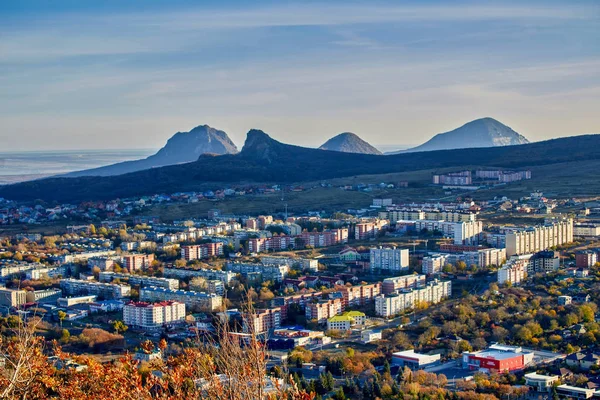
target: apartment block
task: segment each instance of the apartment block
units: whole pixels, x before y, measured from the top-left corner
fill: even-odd
[[[146,330],[154,330],[159,329],[166,325],[183,322],[185,320],[186,312],[185,304],[177,301],[164,301],[155,303],[137,302],[130,302],[123,307],[123,322],[129,326]]]
[[[219,310],[222,305],[222,297],[213,293],[198,292],[192,291],[176,290],[157,287],[144,287],[140,289],[140,300],[147,302],[174,301],[178,301],[183,303],[192,310],[197,310],[205,312],[213,312]]]
[[[380,229],[381,229],[390,223],[386,220],[377,220],[377,221],[358,223],[355,226],[355,232],[354,236],[356,240],[365,240],[370,239],[376,237]]]
[[[74,279],[62,279],[60,282],[60,286],[66,296],[85,295],[94,295],[108,299],[121,299],[130,295],[131,287],[128,285],[115,284],[91,281]]]
[[[443,281],[435,280],[413,289],[406,289],[390,294],[381,294],[375,298],[375,308],[376,314],[382,317],[390,317],[399,314],[405,310],[413,308],[415,304],[422,303],[433,304],[438,303],[444,299],[450,297],[452,293],[451,281]]]
[[[258,334],[268,332],[271,330],[280,328],[283,319],[282,315],[282,311],[280,307],[276,307],[272,308],[255,310],[254,314],[244,314],[243,319],[243,328],[244,332],[251,332]]]
[[[511,257],[503,267],[498,270],[497,275],[499,284],[502,284],[510,282],[511,284],[516,285],[520,284],[522,281],[526,279],[530,261],[531,255],[525,255],[521,256],[515,256]]]
[[[342,293],[342,304],[344,309],[349,306],[362,306],[368,303],[373,302],[375,297],[381,293],[381,283],[373,283],[375,284],[370,284],[351,286],[347,286],[339,287],[337,291]]]
[[[384,279],[382,283],[382,294],[391,294],[401,290],[415,288],[418,286],[422,286],[426,283],[426,279],[425,275],[413,274],[403,276],[388,278]]]
[[[151,265],[154,260],[154,254],[129,254],[122,257],[123,262],[123,266],[129,271],[133,271],[147,268]]]
[[[109,283],[116,279],[127,282],[128,284],[141,287],[146,286],[151,286],[164,287],[170,289],[179,289],[179,280],[175,279],[158,277],[152,277],[136,275],[124,273],[116,273],[108,271],[100,272],[98,280],[101,282],[107,282]]]
[[[343,304],[341,299],[327,299],[325,300],[320,300],[316,302],[307,303],[305,307],[305,315],[307,320],[315,320],[319,323],[324,323],[330,318],[341,313],[344,309]]]
[[[247,275],[253,273],[257,273],[261,274],[263,280],[271,280],[277,282],[281,282],[286,276],[290,269],[288,265],[267,265],[251,263],[233,262],[229,262],[225,265],[227,270],[236,273]]]
[[[260,258],[263,265],[286,265],[303,270],[318,271],[318,260],[314,259],[298,258],[285,257],[273,256],[264,256]]]
[[[598,261],[598,257],[596,252],[591,251],[587,250],[588,251],[581,251],[575,254],[576,260],[576,266],[579,268],[589,268],[595,265]]]
[[[550,251],[546,250],[535,254],[529,259],[528,269],[527,270],[528,274],[532,275],[536,273],[547,273],[555,271],[559,269],[560,265],[560,252]]]
[[[28,291],[26,294],[26,299],[28,303],[37,303],[41,302],[50,303],[55,303],[62,295],[62,291],[59,289],[43,289],[45,290]]]
[[[388,271],[392,273],[404,271],[408,270],[409,266],[409,249],[386,248],[380,247],[370,249],[370,268],[372,272]]]
[[[206,243],[197,245],[181,246],[181,257],[188,261],[193,260],[200,259],[204,259],[208,258],[213,257],[223,256],[224,252],[224,246],[222,242],[216,242],[212,243]]]
[[[7,307],[18,307],[23,304],[27,302],[27,292],[24,290],[15,290],[4,288],[0,288],[0,306]]]
[[[541,251],[573,241],[573,219],[569,219],[561,221],[552,222],[540,227],[531,227],[523,230],[506,233],[506,250],[507,256],[535,253]]]
[[[426,275],[433,275],[441,272],[443,267],[446,263],[447,256],[438,254],[430,256],[423,257],[422,262],[422,273]]]
[[[461,222],[431,221],[432,220],[423,220],[415,222],[415,229],[418,231],[428,230],[427,231],[440,231],[444,236],[452,238],[455,245],[477,245],[483,240],[483,225],[481,221]]]
[[[229,271],[225,271],[214,269],[207,269],[203,268],[199,269],[186,268],[166,267],[163,271],[163,276],[165,277],[183,279],[187,278],[200,277],[210,280],[221,280],[225,285],[229,285],[236,277],[236,273]]]

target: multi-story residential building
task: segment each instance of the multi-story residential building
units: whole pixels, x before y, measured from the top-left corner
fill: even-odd
[[[510,232],[506,233],[506,248],[507,256],[535,253],[541,251],[573,241],[573,219],[569,219],[560,221],[547,223],[546,225],[538,227],[531,227],[524,230]]]
[[[513,285],[517,285],[521,282],[526,279],[529,266],[532,255],[523,255],[521,256],[515,256],[511,257],[503,267],[498,270],[497,275],[499,284],[502,284],[510,282]]]
[[[13,276],[20,276],[25,273],[32,270],[45,268],[44,264],[38,263],[14,262],[4,263],[0,264],[0,278],[5,278]]]
[[[122,258],[123,262],[123,266],[129,271],[133,271],[147,268],[151,265],[154,260],[154,254],[134,254],[124,255]]]
[[[75,262],[79,260],[87,260],[91,258],[98,257],[106,257],[113,256],[117,253],[113,250],[103,250],[99,251],[95,251],[76,253],[70,254],[66,254],[56,257],[56,260],[60,263],[71,263]]]
[[[163,271],[163,276],[173,278],[183,279],[187,278],[200,277],[210,280],[221,280],[225,285],[229,285],[236,277],[236,273],[229,271],[225,271],[214,269],[207,269],[203,268],[199,269],[186,268],[166,267]]]
[[[451,281],[443,281],[435,280],[413,289],[404,289],[391,294],[381,294],[375,298],[375,310],[377,315],[384,317],[390,317],[412,308],[417,304],[423,303],[432,304],[438,303],[444,299],[450,297],[452,293]]]
[[[327,330],[334,331],[347,331],[356,326],[363,326],[366,322],[366,316],[364,313],[357,311],[350,311],[332,317],[327,320]]]
[[[377,221],[358,223],[355,226],[355,232],[354,236],[356,240],[364,240],[376,237],[380,229],[384,228],[385,226],[389,225],[389,220],[375,220]]]
[[[243,328],[244,332],[252,332],[256,334],[266,333],[274,329],[277,329],[281,327],[282,315],[282,311],[280,307],[276,307],[272,308],[255,310],[254,314],[244,314],[243,319]]]
[[[197,245],[181,246],[181,257],[188,261],[193,260],[199,259],[203,259],[213,257],[223,256],[224,252],[224,246],[222,242],[214,242],[210,243],[206,243]]]
[[[600,236],[600,224],[592,223],[575,223],[573,227],[573,235],[577,237],[596,237]]]
[[[381,283],[375,283],[373,284],[368,284],[352,286],[347,286],[339,287],[337,291],[342,293],[342,297],[343,307],[345,308],[349,306],[362,306],[368,303],[373,302],[375,297],[381,293]]]
[[[290,267],[297,268],[301,270],[309,270],[314,272],[318,270],[318,260],[314,259],[298,258],[285,257],[273,256],[261,256],[261,262],[265,265],[289,265]]]
[[[372,272],[376,272],[387,271],[391,273],[394,273],[408,270],[409,266],[409,249],[397,249],[396,247],[388,248],[379,247],[370,249],[370,268]]]
[[[491,266],[499,266],[503,264],[506,259],[506,249],[502,248],[490,248],[486,249],[480,249],[476,251],[470,252],[463,252],[464,260],[467,265],[475,265],[480,268],[483,268]]]
[[[271,280],[275,282],[281,282],[286,276],[290,269],[288,265],[269,265],[249,263],[233,262],[228,262],[226,265],[227,270],[235,273],[239,273],[243,275],[246,275],[250,273],[260,273],[263,280]]]
[[[27,292],[24,290],[16,290],[4,288],[0,288],[0,306],[7,307],[18,307],[23,304],[27,302]]]
[[[98,280],[101,282],[107,282],[109,283],[116,279],[129,282],[127,284],[138,286],[151,286],[164,287],[170,289],[179,289],[179,280],[175,279],[158,277],[153,277],[136,275],[124,273],[116,273],[108,271],[100,272]]]
[[[579,268],[589,268],[593,266],[598,262],[598,258],[597,253],[589,250],[577,252],[575,256],[576,258],[576,266]]]
[[[210,293],[215,293],[218,295],[222,296],[224,295],[226,290],[225,286],[222,281],[218,280],[207,280],[206,283],[207,287],[206,290]]]
[[[461,172],[456,172],[444,174],[434,174],[432,180],[434,184],[438,184],[456,186],[472,185],[472,180],[471,171],[459,171]]]
[[[388,278],[384,279],[382,283],[382,294],[391,294],[401,290],[415,288],[418,286],[423,286],[426,282],[426,275],[412,274],[403,276]]]
[[[163,301],[158,303],[135,302],[129,302],[123,308],[123,321],[126,325],[146,330],[154,330],[159,329],[166,325],[183,322],[185,320],[186,312],[185,304],[177,301]]]
[[[66,296],[83,295],[97,295],[98,297],[102,297],[106,299],[119,299],[130,296],[131,288],[129,285],[115,284],[91,281],[74,279],[62,279],[60,282],[60,286]]]
[[[38,280],[46,278],[53,278],[65,276],[67,269],[65,265],[60,265],[58,266],[49,266],[38,268],[36,268],[25,271],[25,278],[31,280]]]
[[[543,251],[535,254],[530,258],[528,263],[527,270],[528,274],[532,275],[536,273],[547,273],[555,271],[559,269],[560,265],[560,256],[559,252],[551,251]]]
[[[28,291],[26,294],[26,299],[28,303],[37,303],[41,302],[50,303],[55,303],[62,295],[62,291],[59,289],[42,289],[44,290]]]
[[[388,219],[392,222],[401,221],[408,221],[427,220],[453,222],[471,222],[476,220],[477,213],[466,211],[427,210],[415,209],[389,209],[391,210],[379,212],[379,217],[383,219]]]
[[[92,270],[97,267],[100,271],[112,270],[116,262],[117,264],[122,259],[118,256],[106,256],[104,257],[92,257],[87,260],[88,268]]]
[[[282,318],[285,319],[287,318],[287,310],[290,305],[295,304],[301,307],[301,308],[305,308],[307,304],[318,299],[322,296],[323,292],[312,292],[314,293],[301,294],[276,298],[271,301],[271,305],[274,307],[281,307],[282,313]]]
[[[324,323],[330,318],[341,313],[344,310],[342,300],[340,299],[328,299],[324,300],[320,300],[317,302],[311,302],[306,304],[305,309],[305,315],[307,320],[315,320],[319,323]]]
[[[186,304],[186,306],[193,310],[197,310],[207,312],[213,312],[219,310],[222,305],[222,297],[216,294],[212,293],[178,290],[169,289],[157,287],[144,287],[140,289],[140,300],[148,302],[167,301],[171,300],[181,302]]]
[[[427,275],[431,275],[436,274],[441,272],[443,267],[446,263],[447,256],[441,254],[437,254],[431,256],[423,257],[422,262],[422,273]]]
[[[461,222],[432,221],[428,220],[421,220],[415,222],[415,229],[418,231],[428,230],[426,231],[438,231],[444,235],[444,236],[452,238],[455,244],[460,245],[477,245],[483,240],[483,225],[481,221]]]

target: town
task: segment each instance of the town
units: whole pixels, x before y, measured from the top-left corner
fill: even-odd
[[[360,210],[340,210],[328,216],[310,212],[304,215],[226,215],[215,207],[202,217],[162,222],[159,216],[133,216],[127,223],[120,214],[98,215],[92,223],[69,226],[63,234],[19,233],[0,238],[0,305],[6,327],[19,321],[40,320],[36,330],[74,354],[93,353],[107,363],[124,353],[132,353],[141,368],[149,369],[185,348],[220,335],[223,323],[232,328],[228,333],[243,342],[255,337],[268,348],[268,377],[277,380],[288,370],[297,386],[322,396],[381,398],[410,389],[432,394],[442,386],[447,392],[576,398],[600,397],[600,352],[595,350],[600,330],[597,320],[596,294],[600,288],[600,221],[594,201],[553,200],[538,192],[519,200],[396,203],[392,198],[377,198]],[[85,371],[87,365],[64,359],[58,367]]]

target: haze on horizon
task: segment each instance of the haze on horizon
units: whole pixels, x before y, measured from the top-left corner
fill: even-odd
[[[249,128],[261,129],[282,142],[315,147],[342,131],[353,131],[372,144],[421,144],[436,133],[448,131],[476,118],[492,116],[534,141],[561,136],[600,132],[600,3],[593,1],[446,2],[442,1],[372,2],[257,2],[127,1],[79,2],[81,1],[0,1],[0,140],[2,151],[60,149],[160,148],[172,134],[204,123],[227,132],[240,149]]]

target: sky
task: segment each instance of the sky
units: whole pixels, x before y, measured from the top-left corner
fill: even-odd
[[[531,1],[342,1],[155,1],[149,0],[59,1],[4,0],[0,2],[0,147],[1,151],[75,149],[160,148],[173,133],[206,124],[225,131],[240,148],[249,129],[258,128],[283,142],[316,147],[340,132],[353,131],[373,145],[416,145],[479,117],[492,116],[533,141],[600,131],[600,1]]]

